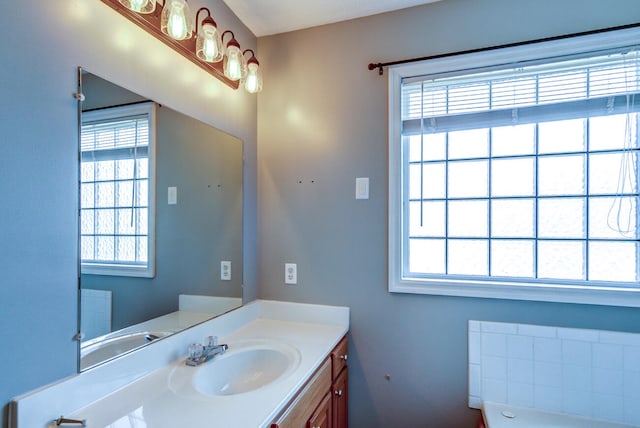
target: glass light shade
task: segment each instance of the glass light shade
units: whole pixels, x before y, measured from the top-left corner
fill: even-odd
[[[214,63],[221,61],[223,59],[224,53],[220,34],[213,22],[211,18],[206,18],[203,22],[196,41],[196,55],[202,60],[207,62]]]
[[[193,27],[190,9],[185,0],[166,0],[162,13],[161,20],[161,31],[176,40],[182,40],[189,39],[192,35]]]
[[[244,58],[241,51],[239,47],[233,44],[228,44],[226,54],[224,58],[224,73],[227,78],[233,81],[236,81],[241,79],[245,76],[246,72],[246,66]]]
[[[261,91],[263,82],[262,78],[262,74],[258,62],[250,60],[247,66],[247,74],[244,80],[244,86],[246,91],[250,93],[257,93]]]
[[[138,13],[147,14],[151,13],[155,10],[156,4],[156,0],[118,0],[121,4],[129,9]]]

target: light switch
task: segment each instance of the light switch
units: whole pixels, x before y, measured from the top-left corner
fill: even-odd
[[[356,190],[355,195],[356,199],[369,199],[369,178],[367,177],[359,177],[361,178],[356,178]]]
[[[171,205],[176,205],[177,203],[177,187],[168,187],[168,204]]]

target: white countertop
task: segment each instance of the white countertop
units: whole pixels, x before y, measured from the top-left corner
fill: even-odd
[[[232,350],[235,342],[253,339],[265,339],[281,341],[298,349],[302,357],[298,368],[284,379],[279,379],[257,390],[230,396],[208,396],[204,395],[185,397],[169,388],[170,376],[176,370],[193,372],[196,368],[185,366],[181,360],[151,374],[120,391],[72,415],[72,418],[87,419],[88,427],[131,428],[140,427],[143,421],[146,428],[184,427],[212,427],[216,426],[232,428],[263,427],[268,425],[297,389],[309,378],[346,331],[340,327],[259,319],[225,337],[220,338],[220,343],[227,343]],[[204,364],[216,364],[215,358]]]
[[[266,301],[256,301],[239,309],[175,335],[61,382],[17,398],[12,404],[9,415],[17,425],[9,425],[18,428],[37,428],[52,427],[51,421],[62,415],[76,419],[86,419],[89,428],[108,428],[231,427],[266,427],[315,370],[348,330],[349,308]],[[200,394],[183,394],[172,386],[172,376],[188,374],[191,367],[183,366],[188,343],[202,342],[207,335],[218,335],[221,343],[227,343],[231,351],[235,343],[260,340],[268,340],[286,344],[296,349],[300,356],[299,364],[293,371],[271,383],[253,391],[229,396],[212,396]],[[216,364],[214,359],[204,364]]]

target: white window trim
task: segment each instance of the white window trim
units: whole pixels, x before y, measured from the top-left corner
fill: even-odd
[[[128,116],[142,114],[148,114],[149,125],[148,168],[149,179],[148,186],[148,245],[147,252],[148,262],[146,266],[125,265],[101,263],[91,263],[81,262],[81,274],[151,278],[155,277],[155,238],[156,232],[155,228],[156,188],[156,104],[151,102],[118,107],[118,116]],[[116,117],[113,112],[114,108],[99,110],[82,113],[82,118],[94,121]]]
[[[640,284],[631,287],[627,284],[623,287],[599,287],[568,283],[512,282],[405,278],[402,274],[402,218],[403,191],[402,186],[402,150],[400,104],[402,79],[421,75],[514,63],[516,61],[526,61],[549,58],[549,52],[553,52],[553,57],[559,57],[637,45],[640,38],[640,27],[537,43],[446,57],[392,67],[388,69],[389,111],[389,154],[388,249],[388,289],[391,292],[504,299],[640,307]]]

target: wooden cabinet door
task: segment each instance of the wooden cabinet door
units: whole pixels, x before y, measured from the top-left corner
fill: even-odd
[[[348,428],[348,367],[344,367],[342,371],[334,381],[332,388],[332,403],[333,421],[332,428]]]
[[[332,402],[330,393],[327,393],[307,423],[307,428],[331,428],[332,416]]]
[[[332,379],[335,379],[347,364],[347,358],[348,346],[347,337],[345,336],[338,344],[331,353],[332,367]]]
[[[300,428],[308,426],[308,422],[314,414],[314,411],[325,396],[330,397],[331,385],[331,363],[328,357],[307,383],[277,419],[271,424],[271,428]],[[330,405],[332,400],[329,400]]]

